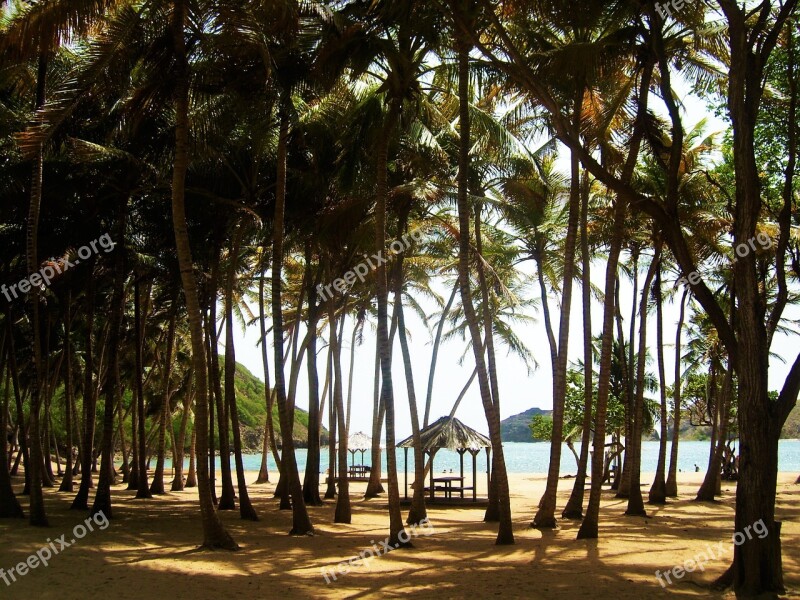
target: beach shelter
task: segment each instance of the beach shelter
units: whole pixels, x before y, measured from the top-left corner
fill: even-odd
[[[430,456],[430,481],[429,490],[431,499],[435,498],[435,491],[444,491],[449,494],[456,490],[463,499],[463,492],[471,489],[473,502],[477,500],[476,490],[477,476],[477,456],[484,448],[486,452],[487,486],[490,475],[491,453],[491,441],[484,435],[469,427],[454,417],[444,416],[420,431],[422,451]],[[460,478],[443,478],[446,479],[460,479],[460,486],[453,486],[449,482],[445,491],[442,485],[438,489],[433,462],[436,452],[444,448],[458,452],[460,459]],[[413,435],[400,442],[396,447],[404,449],[405,461],[405,494],[408,498],[408,450],[413,447]],[[472,485],[464,487],[464,456],[468,451],[472,457]]]
[[[350,471],[349,478],[365,478],[368,474],[368,469],[364,464],[364,456],[366,452],[371,451],[372,445],[372,438],[363,432],[360,431],[348,436],[347,448],[351,456]],[[361,459],[358,465],[355,464],[355,455],[360,452],[361,454]],[[337,441],[336,449],[339,445]]]

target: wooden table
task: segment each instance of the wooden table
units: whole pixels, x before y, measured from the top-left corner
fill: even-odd
[[[435,491],[438,490],[444,492],[445,498],[452,498],[452,492],[459,492],[463,499],[463,483],[464,477],[455,475],[449,475],[433,478],[432,477],[433,486],[430,491],[431,493],[431,498],[435,498]],[[454,482],[459,482],[458,486],[453,485]],[[439,483],[443,484],[441,487],[437,486]]]
[[[363,465],[351,465],[349,468],[349,478],[363,478],[368,476],[370,471],[370,467]]]

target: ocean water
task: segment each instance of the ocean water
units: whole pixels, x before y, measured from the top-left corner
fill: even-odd
[[[508,473],[521,473],[546,474],[549,462],[550,446],[549,442],[529,443],[506,442],[503,446]],[[678,466],[681,471],[694,472],[696,464],[704,473],[708,462],[710,445],[709,441],[681,441],[679,445],[679,455]],[[779,472],[800,473],[800,440],[781,440],[779,447]],[[433,469],[435,474],[452,469],[455,474],[459,469],[459,456],[455,451],[441,450],[435,454]],[[645,441],[642,445],[642,473],[655,472],[658,457],[659,443],[655,441]],[[561,476],[575,473],[577,469],[576,461],[572,453],[565,445],[562,450],[561,467]],[[261,455],[247,455],[243,457],[245,469],[249,471],[259,471],[261,462]],[[301,473],[305,470],[307,449],[296,449],[298,467]],[[486,473],[486,452],[482,451],[477,457],[477,473]],[[355,464],[370,465],[370,453],[365,451],[362,463],[361,452],[355,452]],[[398,472],[402,473],[404,468],[404,451],[398,448],[396,452]],[[328,455],[327,448],[323,448],[320,470],[324,474],[328,467]],[[467,453],[464,457],[465,472],[472,472],[471,456]],[[408,451],[409,474],[413,471],[413,451]],[[276,471],[276,466],[270,454],[269,467],[272,472]],[[386,472],[386,456],[383,452],[383,472]],[[352,453],[349,457],[348,464],[354,462]],[[580,444],[576,444],[576,451],[580,452]]]

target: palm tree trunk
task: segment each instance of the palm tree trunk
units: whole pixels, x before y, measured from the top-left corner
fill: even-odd
[[[555,515],[563,438],[563,428],[567,386],[567,369],[569,333],[578,226],[581,212],[580,164],[577,152],[572,151],[571,156],[571,183],[570,188],[568,222],[564,251],[565,251],[559,333],[557,348],[558,355],[553,374],[553,384],[554,394],[552,419],[553,423],[547,484],[537,512],[532,523],[532,527],[552,529],[557,526]],[[573,126],[575,131],[579,131],[582,118],[583,86],[579,85],[575,96]]]
[[[626,444],[630,458],[629,466],[630,488],[627,507],[625,514],[629,516],[646,516],[641,489],[641,450],[642,444],[646,355],[647,311],[651,285],[660,260],[661,250],[661,240],[655,243],[654,255],[642,286],[639,310],[639,340],[638,355],[636,365],[636,389],[633,416],[632,439]]]
[[[659,381],[660,401],[660,421],[659,452],[656,472],[654,481],[649,492],[648,503],[653,504],[666,504],[666,483],[665,479],[668,425],[668,415],[666,381],[664,356],[662,295],[661,280],[661,265],[659,264],[655,277],[656,321],[656,327],[657,341],[656,345]]]
[[[675,354],[675,366],[673,390],[673,429],[669,470],[666,482],[666,495],[673,498],[678,496],[677,476],[678,466],[678,449],[680,433],[681,415],[681,386],[682,382],[681,371],[681,344],[686,305],[689,291],[687,287],[684,291],[681,301],[679,318],[676,331]]]
[[[284,370],[283,344],[282,279],[284,232],[284,217],[286,197],[286,178],[289,125],[288,105],[290,100],[288,91],[283,91],[280,112],[280,126],[277,159],[277,175],[273,239],[272,270],[272,302],[275,370],[278,408],[280,416],[282,447],[282,467],[288,478],[287,485],[292,504],[293,524],[290,533],[294,535],[312,535],[314,531],[303,498],[297,465],[292,434],[292,413],[287,401]]]
[[[632,437],[634,393],[632,385],[633,379],[629,371],[629,365],[633,365],[627,353],[633,345],[633,337],[626,343],[622,320],[620,295],[621,281],[618,272],[614,291],[615,297],[615,312],[618,340],[617,351],[621,374],[621,388],[618,396],[623,399],[623,427],[625,443],[622,450],[623,454],[621,457],[622,465],[618,467],[612,489],[617,491],[616,498],[628,498],[630,483],[628,466],[630,458],[628,450],[629,446],[629,441]],[[637,305],[634,294],[633,301],[634,313]],[[635,287],[638,291],[638,275]],[[620,433],[620,439],[624,436]],[[618,457],[617,463],[621,462]]]
[[[424,419],[422,427],[425,428],[429,425],[430,412],[432,401],[433,386],[435,371],[438,359],[438,354],[442,335],[445,323],[459,289],[459,285],[458,280],[456,280],[448,300],[442,312],[437,328],[433,346],[427,389]]]
[[[715,443],[712,444],[709,465],[702,484],[694,501],[713,502],[719,492],[720,476],[723,455],[726,444],[730,407],[732,396],[733,370],[729,365],[725,373],[722,389],[717,405],[717,433]]]
[[[173,297],[172,312],[168,326],[166,353],[163,370],[163,387],[162,402],[159,414],[159,432],[156,467],[150,489],[151,494],[162,495],[166,493],[164,482],[164,470],[166,451],[166,438],[167,428],[172,426],[170,402],[171,402],[171,377],[173,356],[175,341],[175,332],[177,316],[177,305]]]
[[[606,270],[603,312],[603,327],[601,336],[600,369],[597,394],[591,477],[591,487],[587,509],[577,535],[577,539],[596,539],[598,535],[600,501],[602,491],[603,473],[605,465],[605,446],[606,420],[609,392],[614,333],[615,299],[614,290],[616,286],[617,272],[623,237],[623,229],[626,211],[626,201],[617,195],[614,211],[613,232],[610,245]]]
[[[173,40],[176,52],[176,73],[174,77],[176,120],[176,140],[172,188],[172,214],[178,261],[180,270],[191,337],[192,365],[195,377],[197,451],[201,458],[197,468],[201,517],[203,528],[203,547],[214,548],[238,549],[237,545],[223,527],[215,510],[211,495],[206,458],[208,454],[208,400],[206,356],[203,340],[202,319],[194,272],[185,211],[185,182],[189,161],[189,67],[184,36],[184,30],[188,15],[188,0],[174,0],[173,23]]]
[[[173,446],[173,468],[174,474],[171,486],[171,492],[182,491],[187,487],[183,479],[186,435],[189,422],[189,418],[193,396],[191,392],[191,379],[187,383],[187,387],[184,391],[181,420],[178,435]]]
[[[197,423],[195,418],[195,422],[192,431],[190,447],[190,453],[189,468],[185,485],[185,488],[192,488],[197,487],[197,476],[196,465],[197,461],[196,456],[196,427]],[[212,507],[213,505],[213,497],[212,499]]]
[[[351,523],[351,505],[349,491],[349,482],[347,461],[348,455],[348,436],[344,411],[340,337],[337,332],[338,326],[335,297],[331,297],[327,303],[330,332],[330,340],[333,365],[333,404],[336,408],[337,424],[339,431],[338,464],[338,494],[334,518],[334,523]],[[344,299],[345,307],[342,311],[342,320],[346,312],[346,298]]]
[[[258,517],[249,498],[246,483],[246,476],[243,463],[241,437],[235,385],[236,362],[233,329],[233,293],[236,276],[236,269],[243,232],[241,226],[237,226],[226,279],[225,300],[225,368],[224,372],[225,380],[225,399],[230,418],[233,432],[234,452],[240,508],[240,516],[243,520],[258,521]]]
[[[29,463],[30,457],[28,449],[25,419],[23,401],[19,383],[19,371],[16,359],[16,353],[12,325],[10,307],[6,307],[6,325],[9,348],[9,372],[11,376],[13,392],[14,393],[18,425],[18,436],[19,450],[16,461],[10,473],[12,475],[16,475],[20,460],[24,461],[26,467],[25,472],[25,488],[21,494],[26,496],[29,492],[30,486],[29,482],[30,470],[26,468]]]
[[[338,428],[337,421],[338,420],[336,406],[334,400],[333,384],[331,383],[328,389],[329,403],[328,417],[329,429],[328,458],[329,467],[326,491],[324,495],[325,499],[332,499],[336,497],[336,448]],[[329,342],[328,365],[328,376],[332,382],[333,377],[333,357],[332,346]]]
[[[125,299],[125,252],[124,239],[126,223],[127,198],[120,203],[118,210],[116,233],[116,254],[114,264],[114,287],[111,301],[110,316],[108,370],[104,385],[105,402],[103,424],[103,438],[101,466],[95,498],[90,515],[102,514],[108,519],[113,519],[112,510],[111,487],[113,480],[113,438],[115,409],[119,404],[121,392],[121,385],[119,373],[119,350]]]
[[[591,258],[589,253],[588,234],[588,208],[590,192],[588,175],[584,173],[581,208],[580,244],[581,248],[582,272],[583,339],[584,383],[584,416],[582,424],[581,447],[578,468],[572,492],[562,514],[562,518],[580,520],[583,516],[583,503],[585,495],[585,483],[587,471],[592,422],[592,411],[594,395],[591,314],[591,285],[590,270]]]
[[[503,452],[498,409],[492,397],[478,318],[473,303],[470,282],[470,213],[468,205],[470,152],[471,141],[469,111],[469,55],[470,47],[462,41],[458,41],[459,101],[459,129],[458,209],[459,219],[459,281],[462,304],[472,340],[472,346],[477,368],[481,397],[488,424],[494,458],[492,479],[496,480],[499,518],[499,527],[496,544],[514,544],[514,538],[512,524],[508,481]]]
[[[212,266],[210,280],[209,316],[207,324],[207,334],[210,338],[210,354],[211,358],[209,368],[210,379],[212,383],[212,394],[215,401],[219,443],[220,469],[222,484],[221,495],[219,499],[218,510],[236,510],[235,499],[230,462],[230,414],[226,399],[223,393],[220,372],[220,361],[218,351],[218,337],[216,332],[217,314],[217,298],[219,275],[219,249],[216,249]]]
[[[65,376],[64,387],[66,444],[65,471],[58,491],[71,493],[74,491],[73,478],[73,448],[74,444],[73,437],[73,413],[72,408],[74,404],[73,392],[71,335],[72,331],[72,313],[71,309],[72,297],[71,290],[67,290],[64,305],[64,340],[63,344],[65,365]]]
[[[96,397],[93,379],[94,359],[94,350],[93,337],[96,296],[95,279],[90,277],[85,295],[87,304],[85,317],[86,329],[85,336],[84,357],[83,414],[84,428],[80,461],[81,467],[81,479],[78,492],[71,506],[72,510],[89,511],[88,498],[92,482],[91,468],[96,410]]]
[[[319,380],[317,368],[317,335],[319,312],[316,296],[316,289],[311,277],[308,277],[306,291],[308,302],[308,329],[310,333],[307,350],[307,371],[309,391],[308,447],[303,486],[304,501],[309,505],[317,506],[323,503],[319,493],[320,449],[320,409]],[[305,248],[306,263],[311,264],[312,258],[311,245],[308,241]]]
[[[420,434],[420,425],[413,374],[405,322],[402,296],[403,290],[403,264],[405,255],[403,250],[395,256],[394,299],[398,314],[398,331],[408,395],[413,441],[415,475],[411,506],[409,512],[406,523],[410,525],[419,524],[428,518],[425,504],[424,483],[425,479],[424,456]],[[407,212],[400,215],[399,238],[405,234],[407,227]]]
[[[365,494],[366,499],[373,498],[385,492],[381,482],[382,463],[380,441],[385,407],[382,401],[380,378],[381,374],[380,365],[380,343],[376,339],[376,346],[374,372],[373,409],[373,418],[371,452],[371,466],[370,475]]]
[[[44,377],[43,361],[41,345],[41,330],[39,310],[39,290],[37,286],[31,286],[29,297],[31,307],[32,341],[35,374],[31,386],[29,443],[30,449],[30,462],[25,461],[26,471],[29,471],[30,491],[30,525],[45,527],[49,525],[45,510],[42,488],[42,469],[43,461],[40,426],[40,414]],[[26,263],[29,274],[38,271],[38,230],[42,197],[44,154],[41,144],[37,150],[33,165],[26,239]],[[44,54],[39,56],[35,110],[41,109],[45,103],[46,81],[48,62]]]
[[[137,479],[138,484],[136,498],[141,499],[153,498],[149,490],[147,470],[148,464],[147,452],[146,423],[143,376],[143,351],[145,324],[147,310],[142,311],[142,300],[140,290],[139,274],[134,274],[135,279],[134,290],[135,336],[136,344],[135,355],[135,378],[136,392],[135,396],[138,407],[138,448],[139,454],[138,461],[139,471]],[[148,298],[151,292],[149,285],[146,291]]]
[[[203,311],[202,315],[204,336],[204,347],[209,389],[208,406],[209,406],[208,431],[208,435],[209,445],[207,454],[201,457],[201,459],[208,462],[209,468],[209,484],[212,500],[215,507],[218,503],[218,499],[216,493],[216,457],[214,428],[215,426],[215,403],[216,393],[215,386],[213,382],[213,364],[211,347],[212,343],[216,343],[216,339],[213,333],[214,328],[209,325],[210,318],[207,312]]]
[[[377,334],[381,373],[381,401],[385,408],[388,493],[389,517],[389,541],[391,545],[397,547],[406,545],[407,541],[400,540],[405,534],[400,506],[399,485],[397,475],[395,445],[395,423],[394,394],[391,367],[391,351],[387,320],[388,316],[388,283],[386,265],[379,261],[376,271],[376,291],[378,310]],[[382,257],[386,251],[386,219],[387,215],[389,144],[397,125],[401,110],[401,99],[391,98],[376,153],[375,249]]]
[[[5,331],[0,351],[0,381],[2,381],[2,375],[5,375],[5,381],[2,406],[0,408],[0,431],[4,437],[0,441],[0,518],[25,518],[24,512],[14,492],[9,471],[6,434],[7,428],[7,416],[9,412],[11,373],[10,360],[5,360],[10,344],[6,339],[9,332]],[[9,313],[7,308],[5,319],[9,320]]]
[[[353,384],[356,367],[355,362],[355,350],[358,344],[358,333],[362,328],[364,321],[364,313],[362,310],[361,314],[357,314],[354,320],[351,337],[348,371],[348,387],[346,407],[347,414],[346,419],[346,429],[348,436],[351,429],[352,404],[353,394]]]
[[[137,387],[134,381],[130,412],[131,416],[131,463],[129,476],[127,490],[138,490],[139,465],[139,455],[138,448],[139,444],[138,437],[138,416]]]
[[[265,313],[264,291],[266,276],[266,265],[262,265],[262,269],[259,281],[259,323],[261,339],[261,347],[262,363],[264,368],[266,417],[265,422],[264,445],[261,468],[256,483],[261,484],[269,482],[268,461],[268,447],[271,447],[276,465],[280,472],[280,461],[275,440],[273,424],[273,405],[275,394],[270,382],[270,376],[267,345],[267,337]]]

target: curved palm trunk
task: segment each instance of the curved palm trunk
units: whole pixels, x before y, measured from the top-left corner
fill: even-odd
[[[636,386],[633,416],[632,438],[625,443],[628,449],[626,453],[631,458],[628,465],[629,471],[630,485],[627,508],[625,514],[629,516],[646,516],[641,489],[641,450],[642,444],[645,376],[647,320],[647,310],[651,286],[660,260],[661,242],[656,243],[654,255],[641,290],[641,299],[639,307],[639,340],[638,355],[636,365]]]
[[[406,523],[410,525],[422,522],[428,517],[425,504],[424,483],[425,479],[424,456],[420,434],[420,424],[410,354],[407,337],[402,300],[404,251],[395,256],[394,301],[397,307],[398,317],[398,332],[401,349],[409,403],[414,451],[415,479],[411,505]],[[407,227],[407,213],[400,217],[400,237],[404,234]]]
[[[600,370],[597,391],[598,396],[593,441],[593,452],[590,496],[587,510],[578,533],[578,539],[594,539],[598,538],[599,514],[603,477],[605,466],[605,441],[607,408],[610,386],[611,364],[613,345],[613,331],[615,312],[618,308],[617,289],[618,268],[624,233],[624,227],[627,208],[627,197],[617,193],[614,211],[613,232],[611,237],[606,274],[602,337],[600,359]],[[639,93],[638,112],[629,145],[630,151],[621,175],[622,181],[629,183],[633,175],[644,133],[645,115],[654,66],[653,61],[648,61],[642,71],[639,83]],[[620,347],[622,343],[620,335]]]
[[[338,439],[337,435],[338,431],[336,406],[333,397],[333,387],[331,383],[328,388],[327,392],[328,396],[328,414],[329,432],[328,455],[328,476],[326,490],[324,497],[326,499],[332,499],[336,497],[336,444]],[[328,363],[327,367],[329,382],[333,375],[333,355],[331,346],[329,343]]]
[[[600,366],[594,431],[590,494],[586,512],[577,535],[577,539],[593,539],[598,538],[599,514],[604,468],[607,405],[609,395],[615,309],[615,297],[614,290],[616,286],[617,272],[622,243],[626,206],[624,199],[618,196],[615,203],[613,231],[608,258],[605,281],[605,293],[603,307],[603,327],[601,337]]]
[[[717,403],[719,408],[718,410],[716,443],[712,445],[710,461],[702,484],[695,499],[697,501],[713,502],[720,491],[720,478],[723,456],[726,445],[730,407],[732,399],[733,369],[729,366],[725,373],[721,395]]]
[[[174,0],[172,31],[176,54],[175,97],[176,119],[176,141],[172,188],[172,212],[177,254],[184,294],[190,331],[192,352],[192,365],[195,377],[196,401],[196,427],[197,451],[200,456],[197,469],[201,517],[203,528],[203,547],[237,550],[237,545],[223,527],[215,510],[211,494],[206,458],[208,454],[208,400],[206,356],[203,340],[202,318],[193,267],[185,209],[185,182],[189,159],[189,95],[188,64],[184,34],[184,29],[188,14],[188,0]]]
[[[159,431],[156,467],[150,489],[151,494],[162,495],[166,493],[164,482],[164,470],[166,450],[166,440],[167,428],[172,426],[170,402],[171,402],[171,381],[172,363],[175,341],[175,333],[177,314],[177,309],[173,298],[172,313],[168,327],[166,353],[163,371],[164,383],[164,388],[162,396],[162,403],[159,413]]]
[[[648,496],[648,504],[666,504],[666,483],[665,479],[668,424],[668,414],[665,367],[663,347],[663,320],[661,278],[661,266],[659,265],[656,273],[654,286],[656,306],[656,327],[657,341],[656,345],[659,381],[660,401],[660,420],[659,453],[655,477]]]
[[[547,484],[537,512],[532,523],[532,527],[543,528],[555,528],[557,524],[555,514],[563,438],[564,411],[566,399],[568,350],[573,281],[575,268],[575,256],[578,226],[581,210],[580,177],[580,165],[577,153],[571,152],[571,180],[567,234],[565,241],[565,251],[559,331],[557,350],[557,360],[554,365],[553,382],[554,397],[553,406],[553,423]],[[580,130],[583,90],[581,86],[576,94],[574,106],[574,124],[576,132]]]
[[[256,484],[269,483],[268,458],[268,448],[271,447],[277,467],[280,471],[280,461],[275,440],[273,424],[273,405],[275,394],[270,383],[270,376],[267,345],[267,336],[265,316],[264,287],[265,289],[266,271],[263,265],[259,281],[259,324],[261,339],[261,351],[265,382],[265,401],[266,409],[265,428],[261,467]]]
[[[373,498],[385,492],[381,480],[382,466],[380,441],[384,415],[384,406],[380,389],[380,343],[376,340],[375,364],[374,368],[373,413],[372,439],[371,452],[371,466],[370,475],[365,494],[366,499]]]
[[[363,316],[356,315],[352,331],[351,338],[348,372],[348,387],[346,409],[347,413],[346,420],[346,429],[348,436],[351,429],[352,404],[353,392],[353,384],[355,369],[355,350],[358,344],[358,334],[363,324]]]
[[[485,349],[490,387],[495,413],[499,416],[500,406],[499,385],[497,380],[496,359],[493,341],[493,325],[488,288],[483,261],[483,253],[481,231],[481,208],[479,204],[475,210],[475,232],[477,263],[476,267],[479,288],[482,300],[482,315],[484,334],[484,343],[483,348]],[[493,454],[492,459],[492,467],[488,492],[488,505],[484,515],[484,522],[496,522],[500,520],[500,514],[498,482],[494,475],[497,468],[497,454]]]
[[[223,393],[220,372],[220,359],[218,349],[218,338],[216,330],[217,316],[217,297],[219,270],[219,252],[217,249],[211,271],[210,284],[209,315],[207,326],[207,334],[210,339],[210,358],[209,372],[212,385],[212,393],[216,407],[216,415],[219,443],[220,469],[222,483],[219,501],[218,510],[236,510],[235,499],[230,461],[231,450],[230,445],[230,412],[227,399]]]
[[[90,278],[86,292],[86,300],[87,304],[85,318],[86,326],[84,352],[84,373],[83,396],[83,422],[84,428],[80,461],[81,479],[78,491],[71,506],[71,510],[89,510],[88,499],[92,481],[91,469],[96,409],[96,398],[93,379],[94,359],[94,350],[93,337],[96,294],[94,278]]]
[[[240,504],[240,517],[245,520],[255,521],[259,520],[250,500],[246,485],[245,472],[243,463],[241,437],[235,385],[235,373],[236,365],[233,326],[233,292],[236,275],[236,262],[238,258],[243,231],[239,229],[236,234],[230,259],[229,269],[226,280],[225,299],[225,329],[226,333],[225,348],[225,398],[228,411],[230,415],[233,433],[234,455]]]
[[[438,360],[438,354],[445,323],[453,304],[459,289],[459,282],[456,280],[438,323],[432,351],[431,362],[429,373],[427,389],[424,419],[422,427],[425,428],[429,425],[430,412],[432,401],[433,386],[435,371]]]
[[[584,379],[584,416],[582,424],[581,449],[578,464],[578,469],[571,494],[562,514],[562,518],[571,519],[581,519],[583,515],[583,505],[591,435],[593,398],[593,369],[591,318],[591,289],[590,268],[591,258],[589,253],[588,236],[588,222],[589,182],[588,175],[584,173],[581,207],[580,243],[581,249],[582,271],[583,341]]]
[[[681,418],[681,386],[682,382],[681,371],[681,344],[686,305],[689,290],[685,288],[681,301],[679,318],[676,331],[675,354],[675,366],[673,390],[673,429],[669,469],[665,487],[666,495],[672,497],[678,497],[677,474],[678,454]]]
[[[351,523],[351,505],[349,491],[349,482],[347,462],[348,450],[348,434],[345,421],[341,361],[341,348],[339,335],[337,331],[338,327],[334,297],[328,300],[328,310],[330,330],[330,340],[333,363],[333,403],[336,407],[337,425],[340,432],[338,452],[338,494],[334,519],[334,523]],[[342,314],[342,320],[345,312],[343,309]]]
[[[391,351],[388,327],[388,284],[386,266],[380,260],[376,270],[376,290],[378,310],[377,334],[381,373],[381,402],[385,408],[389,518],[389,543],[395,547],[407,545],[406,536],[401,513],[395,449],[395,419],[393,383],[391,369]],[[389,142],[400,118],[401,100],[393,98],[389,102],[389,107],[376,153],[376,167],[375,248],[382,257],[386,251],[386,228],[388,185],[388,164]]]
[[[278,408],[280,416],[282,447],[282,471],[287,475],[287,488],[291,499],[293,515],[293,524],[290,533],[294,535],[313,535],[314,529],[305,506],[297,465],[292,434],[292,425],[293,415],[287,401],[284,370],[283,344],[282,281],[284,230],[284,218],[286,195],[287,150],[289,131],[288,92],[284,91],[281,103],[277,166],[277,175],[273,239],[272,268],[272,302],[275,372]]]
[[[121,204],[118,210],[116,233],[117,241],[116,255],[114,263],[114,287],[111,301],[108,346],[108,372],[105,379],[104,388],[105,402],[103,424],[103,437],[101,466],[95,498],[90,515],[104,514],[106,518],[112,519],[111,487],[114,478],[113,467],[113,438],[115,409],[120,402],[121,388],[119,373],[119,359],[120,333],[124,311],[125,293],[125,260],[124,239],[126,223],[127,199]]]
[[[460,292],[465,315],[470,331],[473,351],[475,358],[482,401],[488,424],[494,458],[492,478],[497,490],[499,525],[496,544],[514,544],[514,538],[511,517],[509,489],[501,438],[498,408],[493,400],[481,336],[478,318],[473,304],[469,273],[470,269],[470,213],[468,205],[470,150],[471,141],[469,111],[469,46],[460,40],[458,44],[459,114],[459,129],[458,208],[459,220],[459,259],[458,263]]]
[[[183,475],[184,469],[185,443],[193,395],[191,391],[191,379],[187,383],[187,388],[184,393],[180,426],[177,438],[173,446],[173,467],[174,473],[173,480],[171,484],[171,491],[183,491],[188,485],[188,478],[185,484]],[[190,471],[192,471],[191,466],[194,457],[192,449],[192,455],[190,459]],[[195,440],[192,439],[192,446]],[[195,475],[193,472],[189,475]]]

